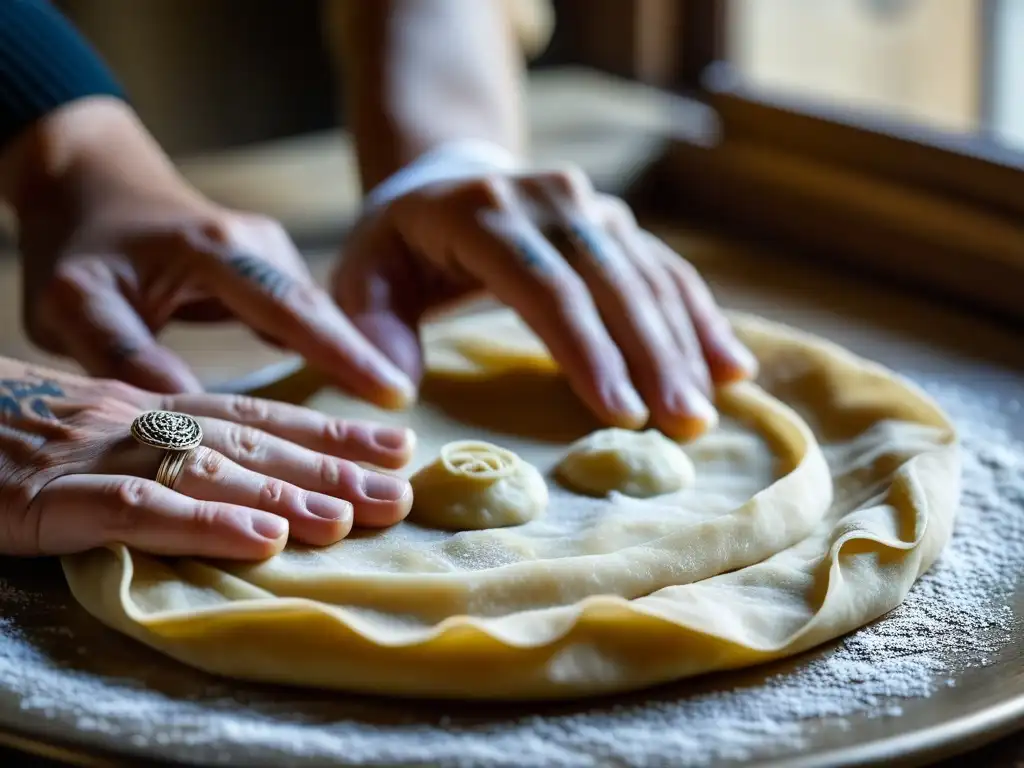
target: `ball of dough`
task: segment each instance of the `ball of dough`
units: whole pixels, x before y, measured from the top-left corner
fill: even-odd
[[[455,441],[443,446],[437,459],[414,474],[410,480],[415,498],[409,519],[417,524],[450,530],[476,530],[519,525],[530,521],[542,513],[548,504],[548,489],[540,472],[513,452],[483,441]]]
[[[640,432],[611,428],[594,432],[571,445],[567,454],[557,468],[557,476],[569,488],[581,493],[602,496],[614,490],[632,497],[644,498],[674,492],[692,485],[696,476],[693,463],[680,446],[654,429]]]

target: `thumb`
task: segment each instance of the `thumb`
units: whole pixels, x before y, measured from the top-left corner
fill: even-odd
[[[360,332],[417,385],[423,375],[423,361],[418,329],[419,322],[429,303],[417,274],[418,265],[402,244],[382,234],[376,236],[363,234],[345,248],[331,281],[334,299]]]
[[[145,390],[164,393],[201,392],[204,388],[188,365],[174,352],[159,344],[146,324],[117,288],[105,281],[87,285],[67,285],[66,296],[50,305],[56,305],[56,311],[49,313],[49,331],[59,342],[64,351],[79,362],[90,375],[121,380]]]

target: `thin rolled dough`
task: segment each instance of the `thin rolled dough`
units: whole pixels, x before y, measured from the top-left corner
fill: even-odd
[[[269,561],[251,565],[150,557],[116,545],[62,560],[74,596],[98,619],[177,659],[212,672],[247,679],[391,694],[502,699],[567,697],[619,691],[791,655],[850,631],[895,607],[947,542],[959,496],[959,461],[954,431],[945,415],[919,390],[890,372],[820,339],[749,316],[733,316],[736,331],[760,359],[760,380],[719,390],[720,426],[684,448],[697,469],[695,484],[675,494],[649,499],[579,497],[551,484],[547,514],[516,528],[449,533],[404,523],[382,532],[362,532],[323,550],[293,546]],[[480,439],[502,445],[549,474],[570,443],[598,428],[576,399],[539,342],[511,313],[501,311],[437,323],[425,329],[428,374],[419,406],[404,415],[382,412],[324,390],[308,404],[331,413],[409,424],[421,438],[410,473],[435,457],[441,445],[455,439]]]

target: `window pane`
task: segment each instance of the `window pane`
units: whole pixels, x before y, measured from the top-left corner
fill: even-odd
[[[993,91],[993,113],[992,118],[994,133],[998,141],[1024,150],[1024,0],[1002,0],[996,4],[993,27],[994,62],[995,80]]]
[[[730,0],[727,31],[728,55],[748,85],[778,94],[803,97],[864,111],[880,113],[946,131],[965,133],[978,131],[985,121],[985,13],[982,0]],[[1018,15],[1024,10],[1024,0],[1004,0],[1016,7]],[[1021,56],[1021,34],[1016,34],[1016,56]]]

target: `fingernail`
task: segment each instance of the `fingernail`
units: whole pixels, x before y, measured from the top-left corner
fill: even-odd
[[[692,416],[699,419],[710,426],[716,425],[718,421],[718,414],[711,401],[696,389],[687,389],[684,394],[684,401],[687,412]]]
[[[366,472],[363,478],[363,491],[370,499],[381,501],[397,501],[404,496],[408,488],[408,483],[401,479],[378,473]]]
[[[673,438],[682,442],[688,442],[714,429],[719,424],[719,415],[711,402],[695,388],[689,387],[675,393],[668,404],[669,408],[668,420],[660,426]]]
[[[416,393],[416,387],[407,375],[397,369],[385,369],[383,372],[388,384],[396,394],[400,395],[403,401],[407,403],[415,399]]]
[[[277,540],[287,535],[289,528],[287,520],[278,516],[267,513],[258,513],[252,515],[251,522],[252,528],[256,534],[264,538],[272,540]]]
[[[743,345],[738,341],[734,341],[728,345],[727,351],[735,366],[751,376],[756,374],[759,366],[756,357]]]
[[[376,446],[388,450],[401,450],[407,448],[412,441],[411,437],[413,433],[409,430],[404,428],[380,427],[373,430],[372,439]]]
[[[352,509],[350,502],[323,494],[310,492],[306,499],[306,509],[312,514],[323,519],[334,521],[341,520],[351,515]]]
[[[649,416],[649,411],[638,393],[632,385],[627,382],[618,386],[612,394],[612,405],[614,410],[637,421],[645,421]]]

